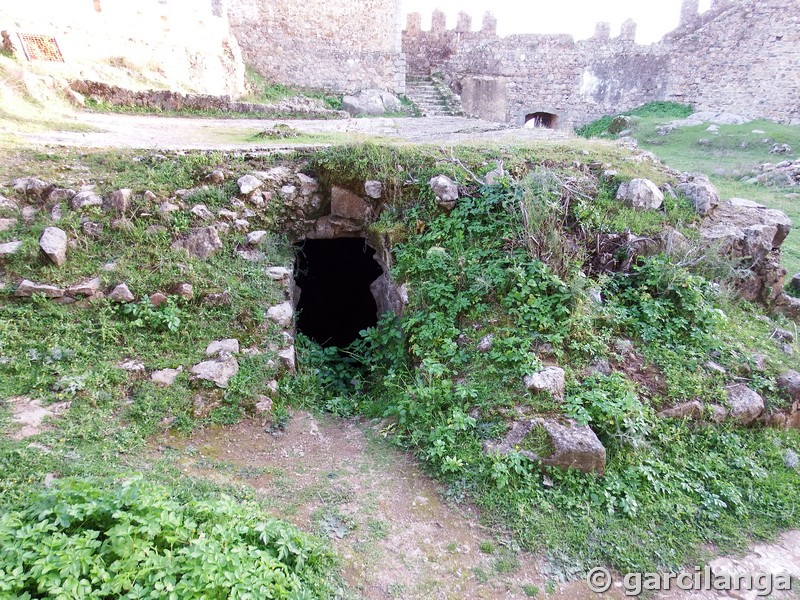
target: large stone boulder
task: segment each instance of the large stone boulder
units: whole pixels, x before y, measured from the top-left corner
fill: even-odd
[[[730,409],[729,413],[730,417],[744,425],[748,425],[757,419],[762,413],[765,407],[764,400],[760,395],[743,384],[738,384],[727,388],[727,398]]]
[[[404,112],[404,108],[402,103],[398,97],[391,93],[386,91],[375,89],[367,89],[361,91],[354,95],[344,95],[342,102],[342,109],[352,116],[372,115],[374,116],[389,113],[395,113]]]
[[[720,200],[719,195],[715,187],[705,175],[697,173],[685,174],[681,177],[681,183],[677,186],[677,190],[692,201],[696,211],[702,215],[706,215],[715,207],[719,204]]]
[[[732,198],[722,203],[701,223],[701,232],[705,235],[712,232],[721,230],[725,231],[738,230],[743,231],[756,227],[754,236],[762,238],[765,244],[771,249],[779,248],[791,230],[792,222],[786,214],[778,210],[770,209],[763,205],[747,199]]]
[[[783,392],[794,402],[800,402],[800,373],[794,370],[790,370],[781,374],[777,380],[777,386],[779,390]]]
[[[68,241],[66,233],[58,227],[47,227],[40,237],[39,244],[42,253],[54,264],[59,267],[65,265]]]
[[[210,226],[200,229],[194,230],[187,236],[176,241],[172,245],[173,249],[183,249],[191,255],[200,259],[206,259],[222,248],[223,246],[218,234],[217,230],[214,226]]]
[[[662,206],[664,199],[664,195],[654,183],[647,179],[634,179],[620,185],[616,197],[630,207],[636,210],[649,210],[658,209]]]
[[[578,425],[575,421],[567,420],[564,424],[554,419],[537,418],[516,423],[501,442],[487,442],[484,448],[487,453],[502,454],[517,452],[524,457],[540,462],[544,465],[556,467],[564,470],[573,468],[585,473],[596,473],[603,474],[606,466],[606,450],[590,427]],[[526,438],[538,428],[543,429],[549,439],[552,450],[546,457],[524,449]]]
[[[236,180],[241,194],[246,196],[251,194],[262,186],[264,182],[252,175],[245,175]]]

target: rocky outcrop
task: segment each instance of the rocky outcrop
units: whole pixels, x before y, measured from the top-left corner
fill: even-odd
[[[695,209],[699,214],[704,215],[708,214],[711,210],[719,204],[720,200],[718,192],[707,176],[697,173],[686,173],[681,176],[681,182],[676,189],[691,201]]]
[[[514,452],[547,466],[551,466],[566,470],[573,468],[585,473],[604,474],[606,463],[606,450],[593,431],[587,426],[581,426],[570,419],[562,423],[554,419],[538,418],[516,423],[501,442],[488,442],[483,446],[486,452],[492,454],[507,454]],[[523,448],[526,437],[539,427],[548,435],[553,451],[547,456],[541,456]]]

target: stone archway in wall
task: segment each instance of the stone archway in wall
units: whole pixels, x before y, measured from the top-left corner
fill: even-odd
[[[559,122],[559,116],[554,113],[542,111],[527,113],[524,117],[524,128],[534,128],[557,129]]]
[[[323,198],[318,207],[312,208],[316,219],[308,219],[308,207],[299,207],[306,218],[289,223],[295,250],[294,285],[292,297],[297,317],[297,330],[324,346],[344,347],[356,340],[361,330],[375,325],[382,314],[390,312],[400,315],[407,300],[404,287],[395,285],[390,278],[392,259],[389,240],[370,233],[370,225],[380,214],[382,205],[379,199],[334,186],[331,190],[329,198]]]

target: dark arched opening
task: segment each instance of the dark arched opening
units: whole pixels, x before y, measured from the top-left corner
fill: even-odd
[[[527,114],[525,118],[525,128],[538,128],[557,129],[558,117],[556,114],[544,112],[534,112],[536,113]]]
[[[297,326],[299,331],[324,346],[344,347],[357,340],[360,330],[377,325],[378,307],[369,286],[384,272],[374,258],[376,252],[361,238],[338,238],[323,240],[306,240],[295,245],[297,252],[295,280],[299,293]]]

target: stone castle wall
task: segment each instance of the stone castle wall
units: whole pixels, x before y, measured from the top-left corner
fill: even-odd
[[[244,90],[244,69],[238,44],[231,34],[224,6],[220,0],[201,2],[197,0],[73,0],[28,0],[24,2],[4,2],[0,10],[0,29],[8,31],[20,57],[24,56],[19,34],[51,36],[55,38],[64,60],[63,64],[37,61],[38,68],[57,76],[72,78],[76,76],[114,78],[113,69],[144,75],[148,80],[146,86],[158,82],[164,87],[180,91],[238,95]]]
[[[708,13],[698,15],[697,0],[685,0],[679,28],[654,45],[635,44],[635,22],[626,21],[618,38],[611,38],[609,25],[601,22],[593,39],[576,42],[569,35],[518,35],[500,38],[495,35],[495,24],[489,17],[481,31],[470,31],[469,21],[463,14],[454,30],[445,28],[444,15],[435,13],[431,31],[421,31],[419,15],[411,14],[402,38],[410,75],[422,76],[439,71],[454,91],[460,94],[465,112],[479,117],[521,125],[534,113],[556,114],[558,128],[571,128],[591,121],[603,115],[621,112],[651,101],[672,100],[691,104],[698,110],[715,110],[791,123],[800,121],[800,0],[716,0]]]
[[[700,110],[722,110],[751,118],[765,118],[781,122],[800,124],[800,0],[749,0],[744,2],[716,2],[710,13],[692,19],[684,26],[665,37],[660,44],[670,51],[668,99],[690,103]]]
[[[231,25],[240,44],[246,61],[251,64],[267,79],[288,85],[352,93],[368,88],[387,89],[401,94],[405,88],[405,63],[402,53],[400,34],[400,4],[398,0],[276,0],[231,0],[229,8]]]

